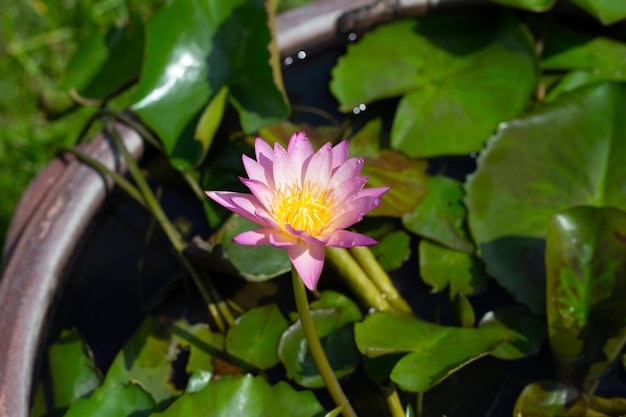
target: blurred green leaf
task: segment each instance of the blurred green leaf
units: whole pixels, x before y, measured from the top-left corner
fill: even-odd
[[[490,275],[534,312],[543,312],[545,308],[545,273],[544,256],[548,217],[557,212],[575,205],[611,206],[626,209],[626,187],[623,180],[626,176],[626,125],[621,111],[626,105],[626,86],[619,84],[598,84],[561,96],[557,101],[503,125],[478,158],[478,169],[467,178],[465,203],[468,208],[468,223]]]
[[[251,366],[262,370],[270,368],[278,363],[277,347],[281,336],[288,326],[288,322],[274,303],[249,310],[237,318],[234,324],[230,327],[226,336],[226,351],[238,362],[242,362],[249,367]]]
[[[528,10],[535,12],[541,12],[549,10],[556,2],[556,0],[492,0],[490,1],[508,6]]]
[[[585,406],[581,401],[578,391],[572,386],[564,382],[552,380],[546,380],[530,384],[525,387],[516,402],[513,415],[521,417],[574,417],[587,416]],[[604,414],[592,414],[596,417],[602,417]]]
[[[36,396],[34,408],[36,416],[45,416],[63,415],[69,406],[78,399],[89,395],[100,386],[102,379],[101,374],[95,366],[88,346],[76,329],[71,330],[63,330],[58,340],[48,348],[47,354],[50,378],[48,389],[42,389],[41,394]]]
[[[401,230],[397,230],[386,235],[375,245],[370,248],[382,268],[387,271],[392,271],[400,268],[410,255],[410,242],[411,240],[409,234]]]
[[[414,20],[404,20],[381,26],[363,37],[358,43],[349,45],[347,54],[341,58],[332,72],[331,90],[340,103],[342,110],[347,111],[360,104],[402,95],[394,120],[391,133],[391,147],[413,157],[429,157],[448,154],[463,154],[480,150],[486,140],[500,122],[515,116],[526,107],[537,82],[537,64],[530,36],[512,14],[466,13],[458,14],[433,14]]]
[[[475,326],[476,322],[476,318],[474,310],[472,305],[470,301],[464,293],[458,292],[452,300],[452,305],[455,323],[461,327],[466,328],[471,328]]]
[[[311,391],[296,391],[287,383],[282,381],[271,387],[263,377],[254,377],[250,375],[244,376],[225,376],[208,384],[206,388],[196,393],[183,395],[179,398],[165,411],[153,414],[154,417],[201,417],[238,416],[255,417],[288,415],[292,417],[315,417],[324,410]]]
[[[268,280],[291,270],[291,263],[285,250],[268,245],[247,246],[238,244],[232,240],[234,237],[242,232],[260,227],[254,223],[238,215],[232,215],[222,226],[215,236],[215,243],[221,244],[228,258],[246,280],[255,282]]]
[[[584,33],[571,30],[558,25],[551,26],[550,34],[547,38],[541,63],[543,70],[554,71],[568,71],[555,86],[551,88],[545,100],[552,101],[561,94],[591,84],[607,81],[626,81],[626,44],[613,39]]]
[[[443,326],[423,321],[410,314],[397,312],[379,312],[371,314],[363,321],[355,325],[355,339],[360,352],[369,357],[398,353],[408,353],[397,362],[391,374],[391,380],[403,389],[412,392],[424,392],[467,364],[481,357],[489,354],[501,344],[512,339],[511,332],[502,327],[463,328]]]
[[[359,308],[353,301],[338,293],[326,291],[317,303],[312,303],[312,316],[318,336],[321,340],[324,350],[332,368],[338,378],[350,374],[355,370],[359,360],[359,355],[354,342],[352,326],[346,326],[362,318]],[[310,388],[319,388],[325,386],[309,351],[299,319],[287,329],[282,335],[278,351],[279,357],[286,369],[288,377],[293,379],[300,385]]]
[[[474,293],[485,285],[487,278],[478,259],[473,255],[444,247],[422,238],[418,247],[420,276],[425,283],[431,286],[433,292],[441,292],[449,285],[450,300],[460,293],[468,295]]]
[[[124,384],[114,383],[110,384],[105,382],[102,386],[95,391],[89,398],[80,398],[71,406],[64,417],[145,417],[150,416],[157,406],[150,395],[139,385],[134,383],[128,384]]]
[[[61,88],[65,91],[75,90],[82,98],[92,100],[101,100],[109,97],[139,77],[143,57],[144,37],[144,26],[140,19],[133,17],[121,26],[111,26],[105,34],[94,31],[91,35],[80,47],[70,61]]]
[[[548,299],[547,310],[549,327],[550,343],[554,353],[564,360],[571,362],[583,354],[589,363],[596,362],[590,371],[592,377],[600,375],[618,357],[626,340],[626,305],[623,301],[626,296],[626,213],[610,207],[599,208],[582,206],[566,210],[551,217],[548,227],[546,256]]]
[[[513,339],[508,342],[502,344],[493,351],[491,355],[497,358],[508,360],[519,359],[529,355],[539,350],[546,336],[547,331],[544,317],[530,314],[526,308],[522,306],[513,306],[498,309],[487,312],[480,320],[480,326],[503,326],[511,331],[513,335]]]
[[[202,147],[195,137],[197,126],[202,112],[224,87],[228,87],[228,102],[238,111],[241,124],[246,132],[252,132],[286,117],[290,111],[283,89],[276,46],[269,30],[273,27],[273,15],[265,0],[203,1],[195,0],[189,1],[175,0],[158,12],[147,24],[145,60],[142,75],[132,108],[161,138],[175,165],[182,168],[199,163],[203,157]]]
[[[428,179],[426,196],[412,212],[404,215],[402,219],[403,224],[409,231],[432,240],[444,246],[469,253],[473,252],[473,246],[466,231],[465,219],[467,211],[462,201],[464,194],[462,183],[451,178],[436,176]]]
[[[626,3],[619,1],[593,0],[571,0],[572,2],[580,7],[599,20],[603,25],[609,25],[618,22],[626,17]]]
[[[183,391],[175,386],[172,380],[173,369],[172,364],[183,349],[189,349],[189,358],[184,370],[189,373],[200,370],[213,371],[212,358],[215,354],[221,352],[223,344],[223,336],[217,333],[213,333],[203,324],[190,325],[184,321],[179,321],[169,326],[163,326],[155,319],[148,316],[124,347],[116,356],[107,373],[104,384],[109,386],[122,385],[132,381],[139,383],[149,392],[160,407],[166,405]]]

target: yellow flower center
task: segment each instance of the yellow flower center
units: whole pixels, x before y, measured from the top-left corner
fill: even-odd
[[[326,198],[326,191],[320,192],[314,187],[306,184],[302,189],[290,188],[281,192],[276,199],[276,204],[274,212],[277,222],[285,232],[287,223],[295,230],[306,232],[307,235],[319,235],[330,222],[331,218],[331,214],[330,205]]]

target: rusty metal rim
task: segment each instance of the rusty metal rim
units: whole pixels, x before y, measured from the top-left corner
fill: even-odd
[[[23,195],[15,211],[7,236],[3,258],[4,266],[0,283],[0,337],[3,352],[0,356],[0,417],[25,417],[29,415],[33,376],[40,344],[45,333],[46,319],[71,256],[92,219],[100,209],[107,191],[114,185],[92,169],[71,157],[59,157],[50,163],[31,183]],[[277,16],[276,25],[279,54],[286,56],[301,49],[331,42],[349,31],[364,30],[379,22],[413,14],[424,13],[433,8],[453,4],[485,3],[484,1],[462,0],[322,0]],[[123,171],[118,155],[105,136],[100,135],[79,148],[114,170]],[[118,126],[123,139],[135,157],[139,158],[143,152],[143,143],[138,134],[125,126]]]

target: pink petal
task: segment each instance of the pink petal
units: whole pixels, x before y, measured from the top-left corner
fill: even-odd
[[[259,163],[253,159],[244,154],[242,157],[243,164],[249,179],[255,180],[267,184],[271,188],[273,188],[273,180],[272,167],[270,162],[269,167],[264,166]]]
[[[331,177],[332,169],[332,151],[330,142],[328,142],[318,150],[318,152],[313,155],[306,167],[306,172],[304,180],[304,183],[315,184],[318,190],[325,190],[328,186]]]
[[[263,220],[256,216],[255,212],[261,205],[254,195],[227,191],[207,191],[206,195],[227,209],[253,222],[263,226],[269,226]]]
[[[332,175],[329,185],[329,188],[333,188],[336,187],[347,179],[353,177],[357,177],[359,176],[364,162],[364,158],[351,158],[344,163],[336,169]]]
[[[391,189],[391,187],[370,187],[372,188],[367,188],[362,190],[357,194],[356,198],[367,197],[372,197],[379,198]]]
[[[273,230],[269,237],[269,242],[272,246],[280,248],[285,248],[294,246],[298,243],[298,239],[288,234],[278,230]]]
[[[308,235],[307,232],[295,230],[291,225],[287,224],[286,223],[285,227],[290,235],[294,236],[309,243],[317,245],[325,245],[328,239],[324,240],[319,239],[315,237]]]
[[[273,193],[266,184],[257,180],[243,178],[239,177],[241,182],[248,187],[248,188],[258,200],[267,209],[271,208],[273,204]]]
[[[332,233],[331,237],[326,244],[329,246],[335,247],[348,248],[356,246],[369,246],[377,244],[378,242],[368,236],[361,234],[345,230],[340,230]]]
[[[375,208],[380,204],[380,199],[373,197],[362,197],[349,202],[344,212],[336,215],[332,220],[328,227],[331,230],[343,229],[352,225],[362,220],[364,215]]]
[[[325,250],[323,246],[316,245],[301,241],[299,241],[297,245],[287,248],[288,255],[293,265],[303,281],[306,287],[310,290],[315,290],[323,268],[325,256]]]
[[[337,206],[342,205],[346,201],[354,199],[362,189],[368,179],[367,177],[362,177],[358,176],[356,177],[351,177],[347,179],[337,186],[331,189],[331,191],[329,195],[329,199],[333,200]]]
[[[274,147],[274,153],[273,174],[275,186],[277,190],[283,190],[288,187],[292,186],[295,180],[299,182],[300,167],[293,167],[291,161],[287,152],[280,144],[276,143]],[[297,172],[293,170],[297,168]]]
[[[303,166],[305,161],[312,155],[314,154],[314,150],[311,144],[303,131],[298,133],[294,133],[290,139],[287,152],[291,160],[294,167],[299,167]]]
[[[271,146],[261,138],[257,137],[255,141],[255,152],[257,161],[262,165],[267,161],[272,162],[274,158],[274,153]]]
[[[332,148],[332,159],[333,161],[332,166],[334,170],[347,161],[349,152],[349,145],[347,140],[344,140]]]
[[[254,230],[243,232],[234,237],[233,240],[237,243],[243,245],[259,245],[266,244],[270,243],[270,234],[274,230],[270,228],[260,228]]]

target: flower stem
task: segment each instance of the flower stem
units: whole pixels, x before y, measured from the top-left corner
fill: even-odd
[[[406,415],[394,384],[390,386],[382,388],[386,401],[389,411],[392,417],[404,417]]]
[[[349,249],[350,253],[354,257],[371,280],[382,293],[393,307],[398,310],[408,312],[413,311],[404,298],[400,295],[389,276],[376,259],[370,249],[365,246],[356,246]]]
[[[233,323],[234,319],[226,303],[222,300],[215,302],[215,292],[213,288],[207,289],[203,281],[200,273],[191,262],[187,259],[183,253],[186,243],[174,225],[170,222],[145,178],[136,162],[132,157],[121,139],[116,129],[111,123],[105,122],[105,125],[115,144],[123,156],[127,164],[129,172],[134,180],[146,206],[158,222],[172,244],[181,261],[189,273],[200,292],[206,303],[208,308],[221,332],[225,332],[226,328],[224,321],[229,325]]]
[[[345,395],[332,369],[324,351],[316,330],[310,310],[308,302],[306,290],[302,280],[294,267],[292,270],[292,278],[294,297],[298,313],[306,341],[307,341],[309,350],[319,372],[333,400],[338,407],[343,407],[342,414],[345,417],[357,417],[357,416],[348,399]]]
[[[347,249],[342,248],[326,247],[326,256],[328,260],[338,272],[352,292],[368,308],[373,308],[380,311],[391,311],[392,307],[386,298],[383,297],[379,289],[375,286],[361,267],[350,254]]]

